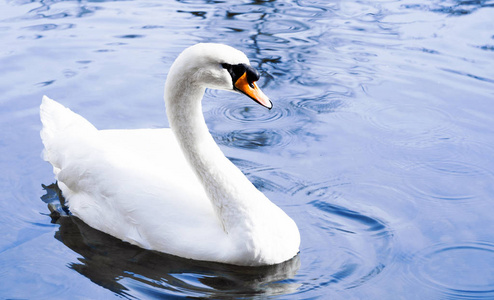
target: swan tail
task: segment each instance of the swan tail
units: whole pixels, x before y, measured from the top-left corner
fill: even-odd
[[[64,145],[66,140],[77,136],[86,135],[97,130],[92,124],[81,116],[73,112],[59,103],[45,96],[43,96],[42,102],[40,108],[40,116],[43,127],[40,133],[42,141],[45,147],[42,155],[43,159],[51,163],[54,169],[54,173],[58,174],[62,167],[64,159]]]

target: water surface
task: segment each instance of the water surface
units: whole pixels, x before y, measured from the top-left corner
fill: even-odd
[[[490,299],[494,297],[494,159],[494,104],[494,2],[445,0],[373,1],[152,1],[0,1],[0,155],[0,271],[0,298],[61,299],[153,298],[274,299]],[[297,222],[302,235],[301,253],[293,260],[275,267],[245,268],[190,261],[133,247],[89,228],[77,218],[63,217],[52,223],[47,203],[58,202],[51,167],[41,159],[39,104],[44,93],[86,117],[99,128],[155,128],[168,126],[162,95],[164,80],[172,61],[185,47],[200,42],[223,42],[245,51],[262,76],[260,86],[273,100],[274,108],[268,111],[241,96],[219,91],[207,91],[203,106],[209,129],[224,152],[258,187]]]

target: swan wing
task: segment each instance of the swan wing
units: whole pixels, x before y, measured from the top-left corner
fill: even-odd
[[[60,187],[72,213],[92,227],[144,248],[156,250],[189,258],[211,260],[232,252],[230,244],[214,211],[200,183],[185,159],[170,129],[106,130],[98,130],[84,118],[45,96],[41,108],[41,116],[43,127],[41,134],[45,147],[44,158],[52,164]]]

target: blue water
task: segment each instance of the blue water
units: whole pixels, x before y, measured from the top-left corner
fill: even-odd
[[[246,299],[493,299],[494,293],[494,1],[423,0],[335,1],[310,0],[288,1],[34,1],[0,1],[0,298],[29,299],[193,298]],[[273,99],[274,107],[270,112],[244,97],[224,92],[208,91],[202,106],[211,132],[223,150],[273,202],[280,206],[298,223],[302,237],[301,252],[294,260],[276,267],[251,269],[185,260],[135,248],[91,229],[75,218],[63,217],[53,224],[46,202],[59,201],[54,189],[46,187],[54,182],[50,165],[41,159],[39,104],[44,93],[91,120],[98,128],[155,128],[167,126],[162,93],[167,71],[176,56],[187,46],[200,42],[222,42],[243,50],[262,74],[261,87]]]

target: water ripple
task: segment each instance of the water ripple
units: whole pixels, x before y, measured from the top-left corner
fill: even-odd
[[[268,191],[271,192],[282,193],[289,196],[284,199],[292,198],[289,191],[302,189],[305,185],[302,179],[281,169],[260,164],[247,160],[229,157],[230,160],[238,167],[242,170],[242,171],[257,188],[264,192]]]
[[[345,102],[340,99],[335,99],[331,92],[325,94],[316,98],[306,99],[302,98],[292,101],[292,103],[296,108],[301,109],[305,109],[317,113],[327,113],[334,112],[340,108]]]
[[[216,135],[215,139],[218,144],[220,144],[236,148],[251,149],[255,149],[260,147],[275,146],[280,147],[289,144],[291,140],[291,133],[287,131],[281,130],[255,129],[236,130],[222,134]]]
[[[442,110],[435,108],[401,104],[395,105],[383,106],[368,112],[367,117],[371,125],[384,133],[377,135],[379,141],[389,146],[395,147],[399,149],[426,149],[446,142],[453,143],[455,138],[454,131],[454,122],[451,116]]]
[[[412,105],[402,104],[397,105],[392,105],[380,107],[374,110],[369,113],[371,124],[386,131],[394,132],[409,136],[412,135],[418,135],[429,134],[447,127],[446,123],[451,120],[451,117],[443,111],[432,107],[420,107]]]
[[[381,222],[371,217],[367,216],[355,211],[346,208],[331,204],[321,201],[313,201],[308,203],[319,209],[325,212],[330,214],[337,215],[348,220],[356,223],[362,226],[361,230],[366,231],[382,231],[386,229],[386,226]],[[347,230],[346,228],[346,232],[356,233],[357,232]]]
[[[315,270],[324,270],[315,282],[303,284],[300,291],[315,289],[325,286],[330,285],[335,289],[348,289],[357,287],[375,278],[384,270],[389,260],[393,236],[386,223],[373,217],[355,210],[323,201],[316,200],[308,203],[317,210],[311,210],[309,218],[314,227],[313,232],[307,233],[306,239],[316,239],[318,247],[323,247],[325,252],[324,259],[310,256],[310,261],[306,262],[313,275]],[[314,250],[309,247],[301,250],[305,253],[309,253]],[[303,269],[298,276],[304,277]],[[309,244],[314,245],[315,240]]]
[[[352,197],[351,201],[351,205],[371,206],[370,210],[372,210],[374,214],[378,214],[379,219],[386,219],[389,224],[395,224],[392,226],[400,226],[415,217],[417,213],[417,206],[412,197],[404,191],[394,186],[369,182],[352,182],[341,179],[337,179],[314,184],[299,186],[289,192],[293,195],[297,195],[302,194],[314,201],[324,200],[328,202],[337,203],[347,203],[346,197]]]
[[[135,34],[125,34],[127,35],[114,36],[117,38],[128,39],[132,39],[141,38],[145,37],[145,35]]]
[[[265,24],[264,28],[263,26],[263,31],[266,31],[275,34],[293,33],[305,31],[311,28],[307,25],[301,22],[292,19],[290,20],[286,20],[280,19],[278,20],[274,20]]]
[[[464,242],[462,243],[440,244],[434,245],[423,250],[416,254],[410,268],[411,272],[417,280],[430,287],[439,291],[448,297],[476,299],[492,299],[494,296],[494,274],[491,267],[494,266],[494,244],[485,242]]]
[[[441,201],[469,202],[482,199],[484,193],[493,193],[494,174],[490,171],[479,166],[460,161],[450,161],[444,160],[442,161],[433,161],[426,163],[415,165],[408,169],[406,184],[418,197],[432,200]]]
[[[73,28],[77,25],[68,23],[61,24],[57,24],[48,23],[44,24],[35,25],[24,27],[24,29],[26,29],[34,31],[40,31],[59,30],[64,30]]]
[[[404,7],[411,9],[416,9],[424,11],[431,11],[437,13],[446,14],[452,16],[461,16],[471,14],[476,11],[484,7],[491,7],[494,5],[489,1],[432,1],[427,4],[405,4]]]
[[[270,111],[262,110],[258,109],[258,105],[250,104],[248,105],[231,105],[225,106],[218,108],[218,112],[223,115],[230,120],[244,122],[253,122],[257,123],[262,122],[269,122],[273,121],[289,116],[291,112],[285,109],[272,107],[274,108]]]
[[[330,285],[335,290],[343,290],[357,287],[377,277],[386,267],[390,260],[393,242],[393,231],[384,219],[382,214],[363,212],[359,205],[349,204],[343,197],[346,189],[351,188],[352,184],[343,180],[337,180],[316,184],[297,185],[290,192],[294,198],[300,197],[311,200],[307,203],[312,208],[307,211],[305,219],[310,220],[311,228],[305,230],[305,245],[309,244],[301,252],[307,254],[310,261],[304,263],[310,269],[312,274],[316,273],[318,269],[327,270],[313,282],[307,282],[302,285],[300,293]],[[318,249],[324,249],[324,258],[311,255],[313,245],[317,245]],[[306,275],[302,269],[298,275],[303,283]]]

